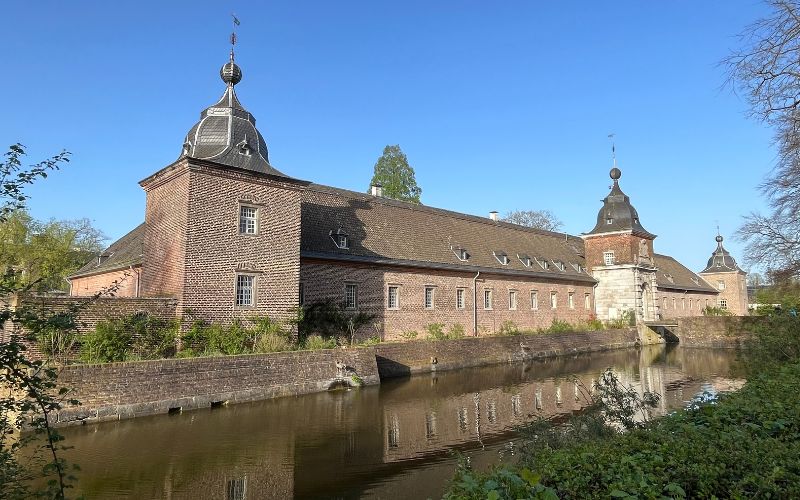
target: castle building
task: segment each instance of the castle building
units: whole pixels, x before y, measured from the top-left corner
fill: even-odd
[[[276,319],[289,318],[298,306],[331,299],[349,310],[367,312],[376,318],[365,335],[393,339],[436,323],[474,335],[495,332],[511,322],[518,328],[547,328],[555,319],[572,322],[615,319],[629,312],[642,321],[701,315],[703,307],[720,306],[742,315],[746,310],[744,274],[720,243],[707,267],[699,276],[669,256],[653,253],[654,235],[644,229],[635,210],[619,185],[621,170],[612,168],[613,187],[601,207],[594,229],[580,237],[524,227],[497,220],[496,215],[485,218],[389,199],[376,188],[369,195],[317,184],[284,175],[270,164],[266,142],[256,127],[255,117],[242,106],[234,91],[243,74],[232,58],[219,72],[226,86],[221,99],[201,112],[199,121],[187,133],[179,159],[139,182],[146,194],[145,221],[70,277],[71,296],[91,295],[117,282],[119,297],[175,297],[178,316],[225,322],[264,314]]]

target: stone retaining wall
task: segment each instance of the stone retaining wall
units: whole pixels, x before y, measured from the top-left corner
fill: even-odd
[[[81,406],[66,408],[53,417],[56,426],[72,425],[84,422],[97,422],[207,407],[218,404],[234,403],[324,391],[336,384],[353,385],[352,375],[357,373],[365,385],[379,384],[374,348],[360,348],[212,357],[66,366],[59,371],[59,385],[75,389],[70,396],[82,402]],[[337,360],[348,367],[344,370],[337,368]]]
[[[549,333],[531,335],[467,338],[445,341],[416,341],[400,343],[380,344],[374,347],[377,358],[377,365],[381,378],[404,376],[414,373],[456,369],[477,366],[519,361],[530,359],[631,347],[637,344],[637,332],[635,328],[599,331],[591,332]]]
[[[710,316],[706,317],[677,318],[677,327],[673,332],[679,339],[680,345],[686,347],[700,347],[733,348],[741,347],[743,343],[750,335],[755,324],[765,320],[765,317],[753,316]]]

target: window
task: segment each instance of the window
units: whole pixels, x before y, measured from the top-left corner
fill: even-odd
[[[509,292],[509,309],[512,310],[516,310],[517,308],[517,292],[514,290],[510,291]]]
[[[304,305],[305,301],[305,287],[303,282],[299,282],[299,295],[298,299],[299,301],[299,305]]]
[[[465,289],[457,289],[456,292],[456,305],[457,309],[464,309],[465,307]]]
[[[554,261],[556,267],[563,272],[564,270],[565,272],[566,267],[564,263],[560,261]]]
[[[574,292],[568,292],[568,305],[570,309],[574,309]]]
[[[249,275],[237,275],[236,280],[236,306],[243,307],[251,307],[255,305],[254,300],[254,288],[255,276]]]
[[[725,282],[720,280],[717,284],[718,286],[718,290],[725,290]]]
[[[338,247],[342,249],[347,249],[348,247],[348,239],[347,235],[342,234],[338,234],[336,242]]]
[[[469,259],[469,255],[466,249],[459,247],[452,247],[451,245],[451,249],[460,261],[466,261]]]
[[[613,251],[607,251],[603,253],[603,255],[604,265],[609,266],[614,265],[615,261],[615,255]]]
[[[549,269],[549,263],[546,259],[542,258],[541,259],[537,259],[537,261],[542,269],[547,270]]]
[[[538,291],[534,290],[530,292],[531,305],[531,309],[533,310],[537,310],[538,308]]]
[[[492,290],[484,290],[484,309],[488,309],[486,310],[492,309]]]
[[[424,287],[424,305],[425,309],[434,309],[434,288],[429,286]]]
[[[509,259],[507,254],[503,252],[498,251],[494,251],[496,252],[493,252],[496,259],[503,265],[508,265],[509,263]]]
[[[584,298],[584,306],[587,310],[591,308],[591,296],[589,293],[585,293]]]
[[[676,309],[676,298],[673,297],[672,300],[672,309]]]
[[[610,217],[606,219],[606,221],[607,225],[611,225],[613,222],[613,218],[610,218]]]
[[[344,249],[349,249],[349,240],[348,235],[343,228],[339,227],[336,231],[330,230],[329,235],[333,241],[337,248]]]
[[[686,308],[686,299],[684,298],[683,297],[681,303],[681,307],[684,311]]]
[[[727,310],[728,308],[727,300],[723,298],[720,298],[719,301],[719,305],[720,309]]]
[[[557,307],[557,292],[551,292],[550,295],[550,304],[552,309],[556,309]]]
[[[345,284],[345,309],[356,309],[358,305],[358,288],[356,284]]]
[[[399,286],[389,286],[387,293],[387,309],[399,309]]]
[[[523,255],[518,255],[518,257],[522,264],[526,267],[530,267],[532,263],[531,259],[528,255],[522,254]]]
[[[239,220],[239,234],[256,234],[257,230],[257,208],[250,206],[240,205]]]

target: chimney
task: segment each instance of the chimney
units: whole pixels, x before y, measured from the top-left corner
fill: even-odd
[[[493,221],[498,221],[498,212],[496,211],[491,211],[489,214],[489,218]]]
[[[379,183],[375,183],[377,184],[371,185],[371,195],[374,196],[378,197],[382,197],[382,185]]]

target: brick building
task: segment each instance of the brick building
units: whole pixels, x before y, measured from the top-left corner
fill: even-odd
[[[628,196],[619,189],[620,170],[611,170],[614,185],[598,214],[596,228],[580,237],[519,226],[497,220],[496,212],[485,218],[384,198],[378,185],[369,195],[316,184],[287,176],[269,164],[268,149],[254,118],[237,99],[234,86],[241,80],[241,71],[232,58],[220,71],[227,88],[217,103],[205,109],[186,137],[179,159],[140,182],[146,193],[145,221],[71,276],[71,296],[90,295],[118,282],[118,297],[170,297],[176,299],[176,313],[222,322],[259,315],[286,319],[298,305],[333,299],[347,309],[369,312],[377,318],[365,335],[379,334],[388,340],[408,331],[421,331],[429,324],[460,325],[468,335],[497,331],[507,320],[522,328],[547,327],[555,320],[613,319],[630,310],[641,320],[698,315],[706,305],[721,305],[741,314],[738,282],[745,276],[726,252],[720,261],[728,267],[706,269],[701,277],[670,257],[653,253],[654,236],[643,228]],[[706,280],[726,282],[724,291]]]

